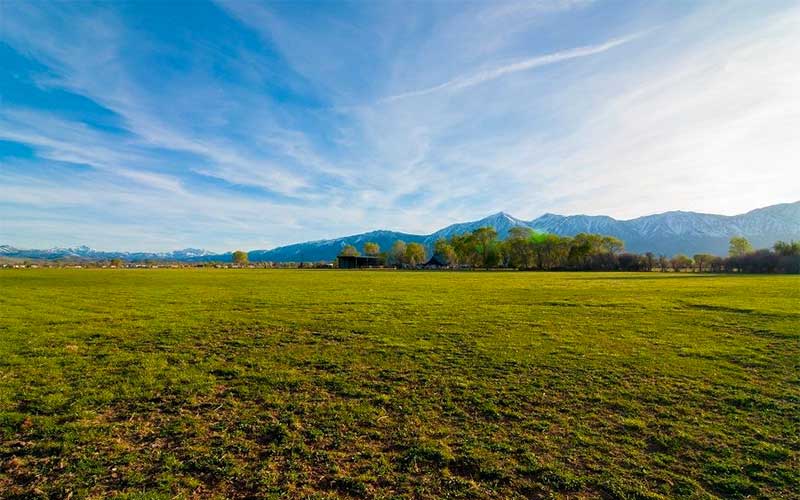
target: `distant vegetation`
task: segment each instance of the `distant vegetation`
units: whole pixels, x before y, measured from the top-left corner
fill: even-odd
[[[367,242],[363,244],[363,256],[378,257],[383,266],[409,269],[421,268],[433,256],[431,267],[455,269],[508,269],[550,271],[622,271],[783,273],[800,274],[800,242],[776,242],[772,248],[755,250],[748,240],[742,237],[735,237],[730,240],[728,257],[700,253],[690,256],[678,254],[671,257],[650,252],[641,254],[626,252],[624,242],[617,238],[598,234],[584,233],[571,237],[536,232],[526,227],[512,227],[506,240],[500,240],[493,227],[481,227],[471,232],[437,240],[430,250],[418,242],[395,241],[388,251],[383,251],[376,242]],[[176,267],[257,268],[331,268],[335,266],[329,261],[305,262],[251,262],[246,251],[236,250],[228,262],[205,261],[192,263],[163,259],[148,259],[140,261],[126,261],[120,257],[98,260],[74,259],[58,260],[24,259],[0,257],[0,268],[29,267],[62,267],[147,268]],[[362,256],[362,251],[349,244],[342,247],[339,256]]]
[[[471,232],[437,240],[432,250],[437,262],[452,268],[510,268],[523,270],[616,271],[673,271],[771,273],[800,273],[800,242],[777,242],[772,249],[754,250],[749,241],[741,236],[730,239],[729,257],[725,258],[708,254],[697,254],[692,257],[680,254],[670,257],[651,253],[639,254],[624,252],[624,242],[616,237],[585,233],[570,237],[538,233],[529,228],[520,226],[510,229],[508,238],[501,241],[493,227],[481,227]],[[414,268],[426,262],[428,256],[423,245],[398,240],[383,257],[389,266]],[[377,255],[380,249],[376,243],[368,242],[364,244],[366,254]],[[358,255],[357,248],[347,244],[340,255]]]
[[[364,251],[366,255],[371,256],[375,256],[379,254],[380,252],[380,247],[377,243],[369,242],[364,244]]]
[[[348,245],[344,246],[340,254],[342,256],[359,256],[360,254],[358,250],[352,245]]]
[[[247,264],[249,260],[247,252],[241,250],[233,251],[232,258],[233,263],[239,265],[243,265]]]

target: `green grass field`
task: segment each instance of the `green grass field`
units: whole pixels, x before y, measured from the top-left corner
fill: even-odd
[[[0,498],[184,498],[355,498],[800,498],[800,276],[709,276],[692,274],[465,272],[461,273],[234,270],[12,270],[0,272]]]

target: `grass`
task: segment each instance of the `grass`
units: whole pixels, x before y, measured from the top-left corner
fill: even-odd
[[[461,273],[234,270],[10,270],[0,272],[0,495],[5,498],[368,498],[800,498],[800,278],[793,276],[710,276],[691,274],[465,272]]]

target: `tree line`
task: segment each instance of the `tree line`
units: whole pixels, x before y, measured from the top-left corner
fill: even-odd
[[[524,270],[622,271],[723,272],[770,273],[800,273],[800,242],[777,242],[772,249],[754,250],[748,240],[742,237],[735,237],[730,240],[729,255],[725,257],[708,254],[697,254],[690,256],[680,254],[670,257],[649,252],[641,254],[625,252],[624,242],[616,237],[586,233],[568,237],[536,232],[526,227],[513,227],[505,240],[499,240],[496,230],[491,227],[482,227],[471,232],[436,241],[432,249],[437,265],[455,268],[510,268]],[[418,267],[428,261],[427,249],[421,243],[408,243],[398,240],[384,253],[375,242],[364,243],[364,254],[381,258],[387,265],[406,268]],[[346,245],[340,255],[356,256],[361,254],[353,245]]]

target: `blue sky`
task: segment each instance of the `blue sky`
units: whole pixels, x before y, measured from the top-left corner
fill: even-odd
[[[795,1],[693,2],[557,0],[515,2],[200,2],[34,2],[6,0],[0,6],[0,244],[33,247],[88,245],[105,250],[164,250],[197,246],[211,250],[252,249],[383,228],[422,233],[503,210],[528,220],[545,212],[603,214],[624,218],[677,209],[732,214],[769,204],[800,200],[800,9]]]

